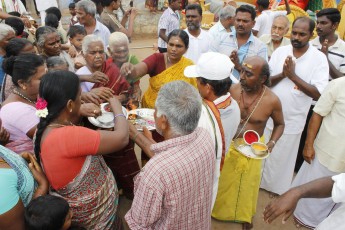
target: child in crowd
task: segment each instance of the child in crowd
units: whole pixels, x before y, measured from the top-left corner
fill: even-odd
[[[70,26],[69,33],[69,37],[71,45],[74,46],[77,52],[76,57],[72,59],[74,63],[76,71],[77,70],[86,65],[86,62],[84,56],[83,58],[82,49],[82,42],[87,33],[84,27],[80,26]]]
[[[70,3],[69,6],[69,11],[72,17],[71,16],[70,25],[71,26],[75,25],[78,21],[76,14],[75,3]]]
[[[31,201],[26,208],[24,216],[25,220],[26,230],[40,230],[44,229],[55,230],[66,230],[71,228],[71,222],[73,214],[70,208],[68,203],[63,198],[49,195],[44,195],[46,196],[41,196]]]
[[[5,24],[9,25],[10,26],[14,29],[16,33],[16,37],[21,38],[26,38],[28,37],[28,33],[24,32],[24,24],[22,20],[20,18],[16,17],[9,17],[5,19]]]

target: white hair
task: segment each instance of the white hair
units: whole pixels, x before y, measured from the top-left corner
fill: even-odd
[[[4,39],[10,32],[13,32],[15,35],[15,30],[10,26],[6,24],[1,23],[0,26],[0,40]]]
[[[172,81],[162,86],[158,93],[155,105],[157,112],[157,117],[160,117],[161,115],[165,115],[169,123],[172,135],[176,136],[187,135],[193,132],[197,127],[201,114],[202,104],[202,100],[200,95],[198,91],[191,85],[184,81]]]
[[[82,50],[84,54],[86,54],[88,50],[90,44],[96,42],[101,42],[103,45],[104,47],[104,43],[103,41],[99,36],[92,34],[85,36],[82,43]]]
[[[286,22],[286,28],[289,28],[290,24],[290,22],[287,16],[283,15],[279,15],[275,17],[273,21],[278,18],[284,18]]]
[[[113,47],[113,46],[119,44],[124,43],[128,45],[129,43],[128,36],[121,32],[115,32],[113,33],[109,36],[108,45],[112,52],[113,50],[114,52]]]
[[[223,8],[222,8],[219,15],[220,20],[224,20],[230,17],[235,17],[236,12],[236,8],[233,6],[227,6]]]
[[[87,15],[88,14],[89,14],[93,16],[94,17],[95,17],[97,10],[95,3],[89,0],[81,0],[83,1],[79,1],[76,6],[77,6],[78,9],[83,9]]]
[[[58,33],[58,32],[55,28],[48,26],[42,26],[44,27],[39,27],[36,31],[36,42],[38,46],[42,47],[46,41],[46,38],[48,34],[54,33]]]

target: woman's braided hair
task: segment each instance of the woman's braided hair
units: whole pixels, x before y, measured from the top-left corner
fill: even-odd
[[[37,129],[34,149],[37,160],[40,161],[41,143],[41,138],[44,131],[49,124],[60,115],[61,111],[65,108],[69,100],[75,101],[77,97],[79,90],[80,86],[79,79],[77,75],[69,71],[65,70],[55,70],[44,75],[41,80],[39,88],[39,97],[45,100],[47,103],[48,114],[46,118],[41,117]]]

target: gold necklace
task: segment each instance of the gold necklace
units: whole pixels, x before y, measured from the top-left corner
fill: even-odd
[[[69,126],[73,126],[73,124],[71,121],[70,124],[66,124],[54,123],[47,125],[47,127],[60,127]]]
[[[29,102],[35,105],[37,103],[31,100],[27,97],[23,95],[23,94],[19,92],[15,89],[13,89],[13,93],[16,94]]]
[[[0,163],[8,164],[6,161],[2,160],[0,160]]]

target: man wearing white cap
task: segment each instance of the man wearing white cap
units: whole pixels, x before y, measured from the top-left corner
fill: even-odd
[[[231,78],[232,74],[231,73],[234,65],[226,55],[213,52],[209,52],[201,55],[197,65],[190,66],[186,67],[184,73],[186,77],[197,78],[197,84],[199,92],[203,99],[213,102],[219,111],[220,112],[221,122],[223,126],[225,137],[225,151],[227,152],[230,146],[232,138],[235,134],[240,121],[240,111],[237,103],[231,96],[229,92],[232,82]]]
[[[199,92],[203,99],[203,112],[198,126],[208,129],[212,136],[216,136],[215,144],[219,148],[217,145],[223,144],[222,149],[224,151],[217,151],[216,168],[213,189],[213,200],[212,204],[214,204],[216,198],[218,187],[218,182],[225,155],[230,147],[231,141],[237,129],[240,119],[240,111],[237,102],[231,98],[229,91],[232,81],[230,77],[234,65],[226,55],[213,52],[209,52],[201,55],[197,65],[187,66],[184,72],[185,76],[192,78],[197,77],[197,83]],[[217,134],[218,128],[220,133]],[[214,128],[212,124],[216,124]],[[223,143],[220,141],[224,140]]]

